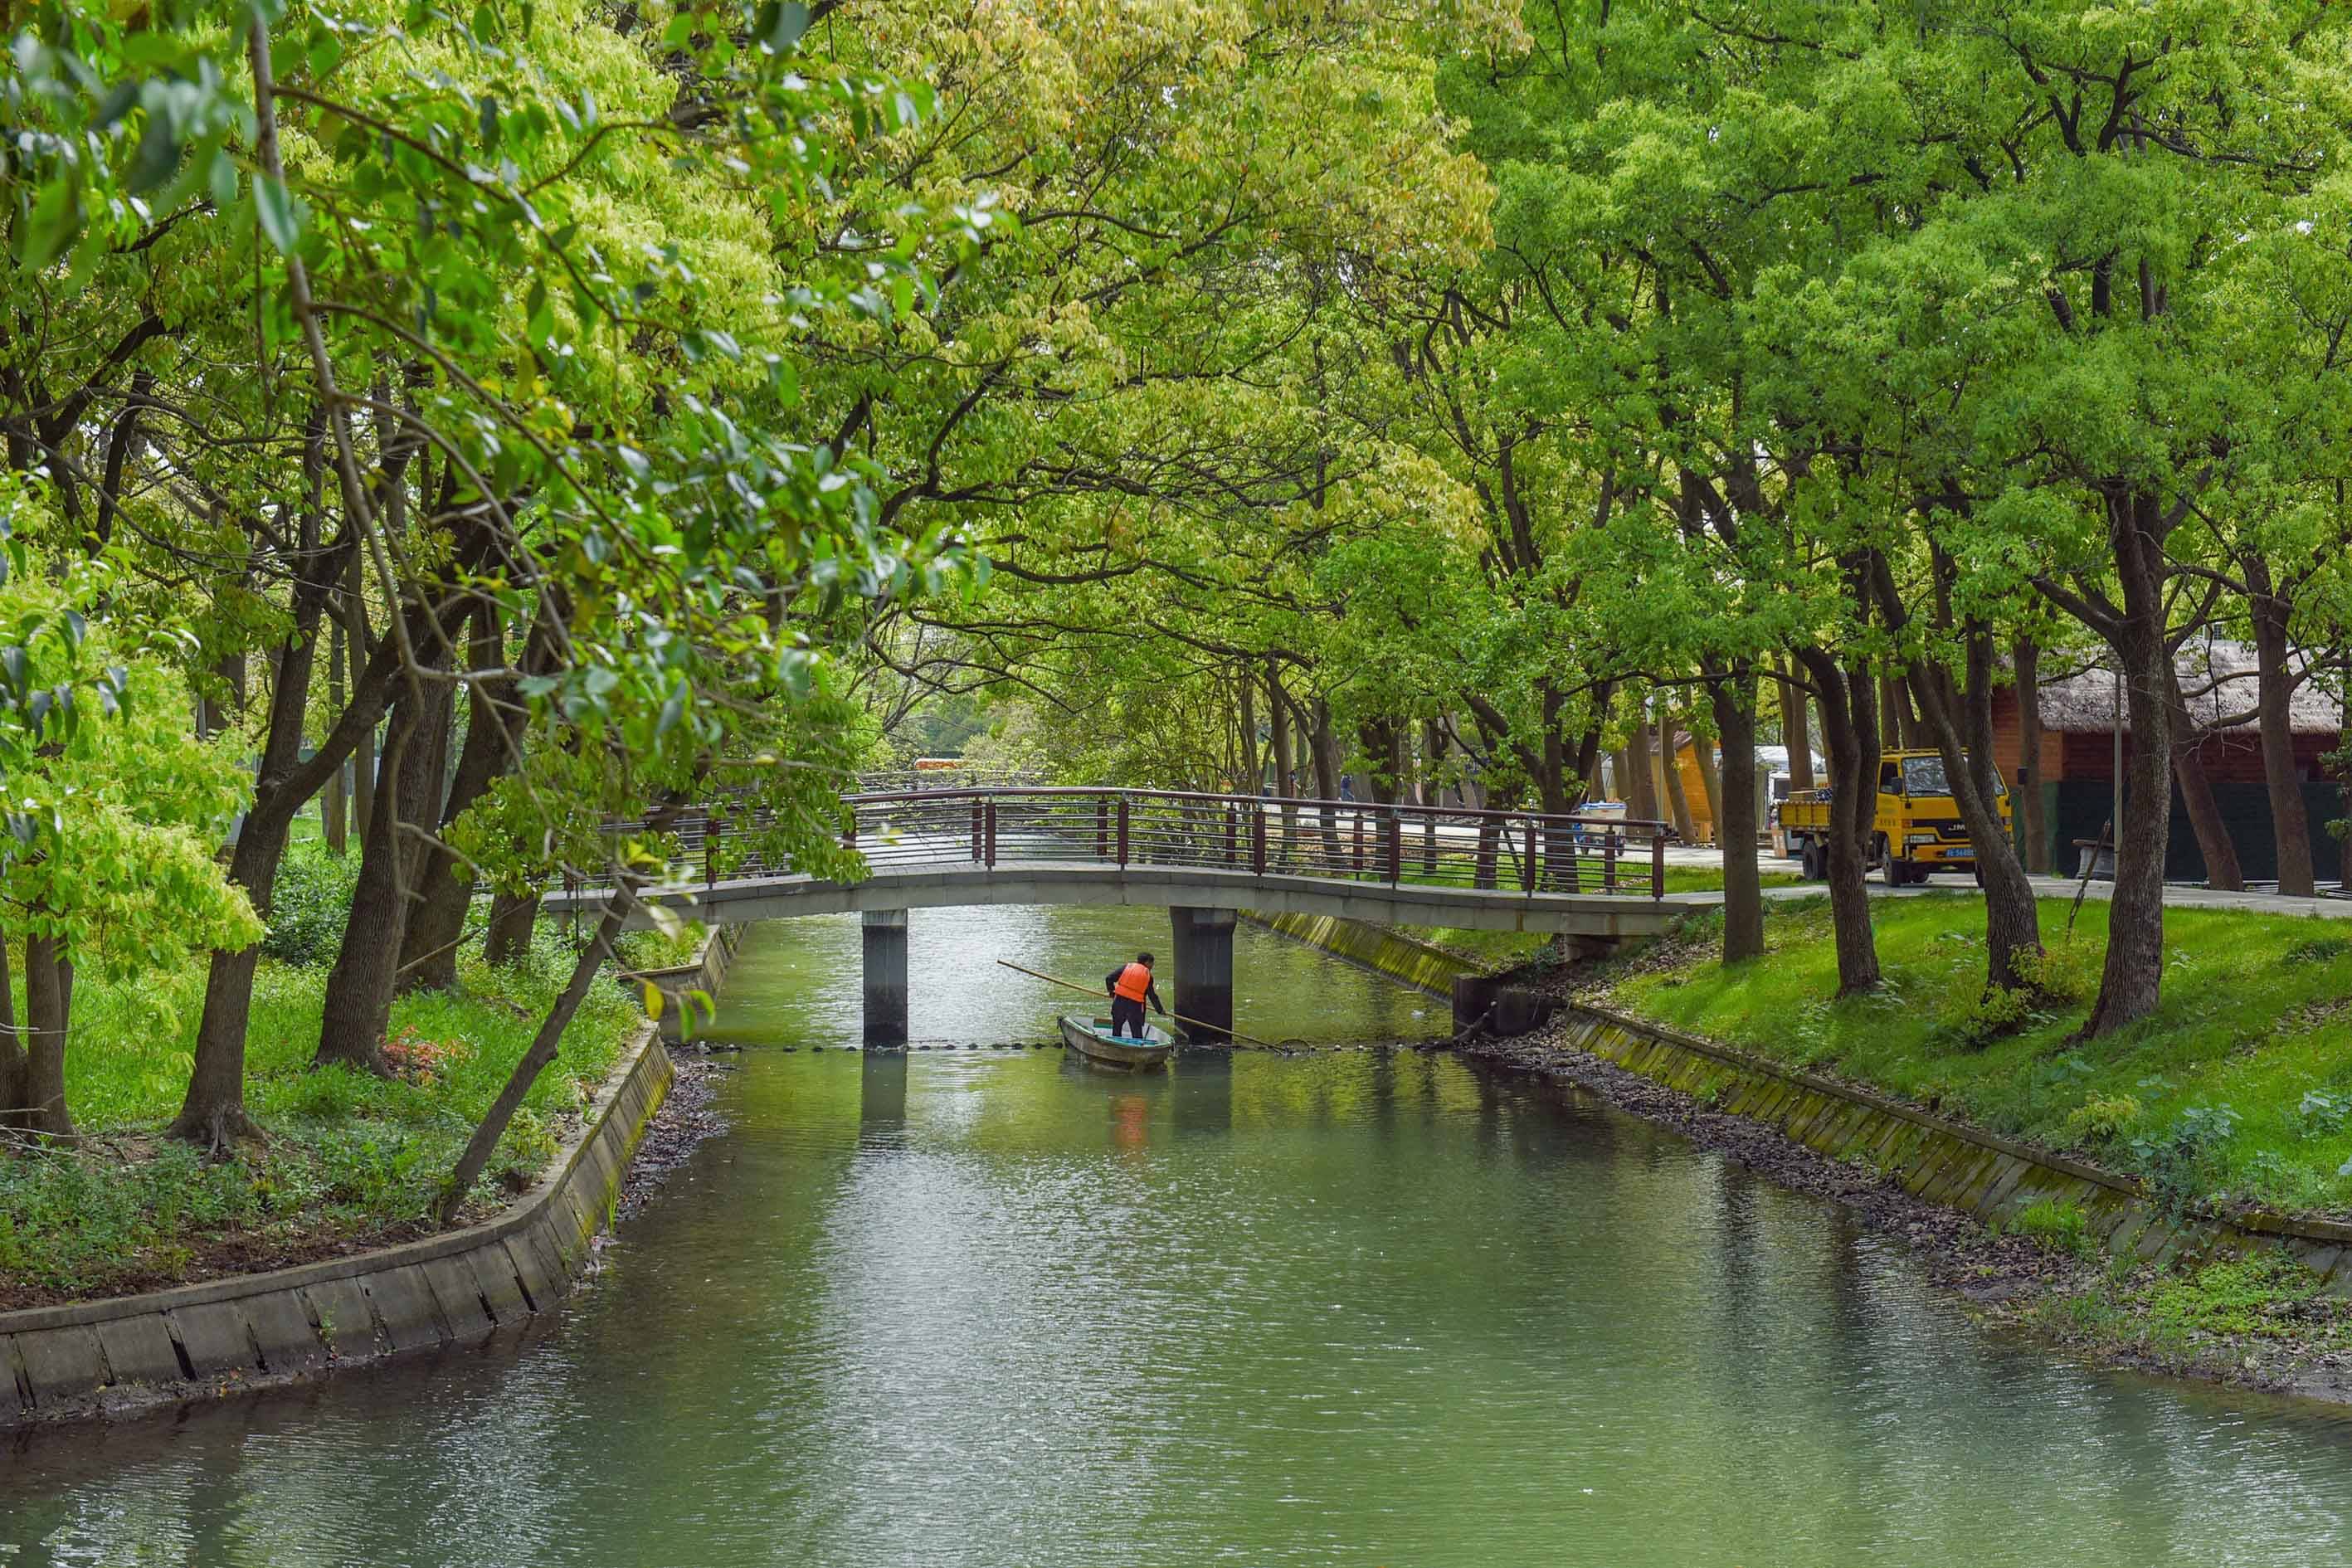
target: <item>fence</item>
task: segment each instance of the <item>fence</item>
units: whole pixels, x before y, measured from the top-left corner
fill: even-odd
[[[860,794],[844,798],[850,817],[843,840],[877,870],[922,867],[1073,864],[1200,868],[1343,880],[1517,890],[1523,893],[1663,896],[1667,825],[1617,817],[1100,788],[964,788]],[[762,853],[761,815],[716,804],[687,811],[671,828],[707,881],[794,874],[794,866]]]

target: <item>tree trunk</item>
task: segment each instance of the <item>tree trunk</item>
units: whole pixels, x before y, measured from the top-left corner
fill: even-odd
[[[404,931],[398,990],[449,990],[456,985],[457,959],[476,886],[474,869],[440,842],[460,816],[512,767],[521,741],[518,694],[511,680],[481,680],[472,686],[468,702],[468,728],[440,816],[436,841],[424,847],[417,873],[417,897]],[[478,610],[470,655],[477,672],[500,668],[507,658],[501,623],[494,606]],[[524,664],[533,669],[539,661],[526,652]]]
[[[2244,563],[2251,589],[2249,606],[2257,658],[2258,724],[2267,795],[2272,817],[2280,893],[2301,897],[2315,896],[2316,887],[2309,826],[2294,752],[2292,711],[2293,675],[2288,667],[2290,604],[2275,594],[2268,562],[2257,553]]]
[[[1626,782],[1629,816],[1637,820],[1662,821],[1664,816],[1656,790],[1652,730],[1645,718],[1634,726],[1628,743],[1631,763]]]
[[[372,826],[378,771],[377,737],[375,729],[372,725],[357,740],[352,758],[352,785],[351,800],[353,827],[363,844]]]
[[[1708,809],[1709,830],[1718,848],[1726,845],[1722,782],[1714,752],[1716,748],[1713,739],[1699,733],[1695,724],[1688,736],[1696,770],[1698,773],[1705,800]]]
[[[1580,810],[1591,801],[1598,787],[1604,737],[1597,716],[1580,737],[1574,762],[1576,785],[1570,809]]]
[[[2163,957],[2165,857],[2169,830],[2173,669],[2163,592],[2166,574],[2153,496],[2137,495],[2116,501],[2110,531],[2125,606],[2105,630],[2124,677],[2131,743],[2126,767],[2125,819],[2117,834],[2116,879],[2110,899],[2109,937],[2099,993],[2083,1033],[2085,1038],[2100,1037],[2155,1012],[2160,1002]]]
[[[446,1226],[453,1220],[476,1180],[480,1176],[514,1113],[541,1073],[555,1058],[562,1037],[606,956],[633,900],[624,888],[611,899],[591,941],[581,950],[564,988],[537,1030],[532,1042],[475,1131],[444,1189],[436,1206],[437,1218]]]
[[[2338,877],[2340,888],[2352,891],[2352,763],[2338,763],[2341,772],[2339,793],[2340,807],[2345,813],[2344,829],[2338,835]],[[2339,699],[2339,736],[2352,730],[2352,679],[2348,679]],[[2341,643],[2343,635],[2339,630],[2337,639]]]
[[[29,1128],[55,1141],[72,1141],[79,1137],[67,1103],[65,1063],[69,1033],[73,967],[61,943],[49,937],[27,937],[26,942],[26,1020],[30,1037],[26,1052],[26,1080]]]
[[[1780,690],[1781,704],[1783,744],[1788,752],[1791,790],[1814,788],[1811,731],[1806,710],[1808,698],[1790,673],[1781,674]]]
[[[0,1129],[20,1129],[28,1125],[30,1100],[27,1056],[18,1029],[9,965],[8,942],[4,932],[0,932]]]
[[[1258,746],[1255,697],[1256,682],[1254,673],[1244,667],[1236,683],[1237,721],[1240,731],[1240,769],[1236,784],[1241,792],[1256,796],[1264,784],[1263,763]]]
[[[2173,770],[2207,872],[2207,887],[2221,890],[2243,890],[2243,877],[2236,850],[2218,806],[2201,755],[2202,736],[2191,721],[2170,658],[2166,659],[2170,704],[2173,742]]]
[[[372,632],[368,624],[362,567],[359,551],[352,551],[341,582],[346,614],[340,619],[348,623],[352,663],[355,668],[373,656]],[[353,826],[363,844],[371,827],[376,780],[376,730],[372,724],[358,738],[352,758],[352,785],[351,802]],[[394,491],[400,492],[403,487],[394,485]]]
[[[484,962],[494,967],[509,967],[522,962],[530,946],[541,903],[536,894],[511,894],[501,892],[494,897],[490,909],[485,942]]]
[[[322,836],[330,850],[339,857],[348,852],[349,805],[342,767],[339,765],[330,775],[322,794]],[[345,634],[339,621],[331,626],[328,700],[330,712],[341,713],[345,702]],[[281,667],[281,683],[286,673]]]
[[[1367,759],[1367,788],[1374,804],[1394,805],[1405,773],[1402,763],[1402,729],[1395,721],[1387,719],[1366,720],[1359,725],[1359,742]]]
[[[1922,748],[1936,750],[1975,855],[1987,910],[1988,989],[2008,990],[2020,984],[2019,955],[2041,951],[2037,905],[2015,844],[2001,823],[1991,712],[1996,671],[1990,629],[1979,620],[1960,626],[1965,680],[1957,684],[1945,668],[1923,656],[1912,658],[1906,683],[1916,709]],[[1908,612],[1883,555],[1873,554],[1872,575],[1882,621],[1900,637],[1909,624]],[[1950,552],[1931,542],[1930,563],[1935,574],[1936,630],[1948,635],[1954,630],[1950,608],[1958,565]]]
[[[199,739],[210,739],[224,731],[242,716],[247,692],[247,659],[242,652],[223,655],[214,665],[214,674],[226,686],[229,695],[226,704],[207,696],[199,700],[197,727]]]
[[[310,760],[299,758],[318,632],[328,594],[341,573],[331,552],[322,563],[322,578],[298,583],[294,595],[294,626],[280,657],[252,805],[232,849],[229,874],[266,922],[272,910],[274,886],[295,816],[380,718],[396,660],[388,645],[353,677],[352,698]],[[187,1093],[168,1134],[217,1149],[252,1130],[242,1099],[252,984],[260,952],[257,945],[236,952],[216,951],[212,955]]]
[[[2017,638],[2013,653],[2021,747],[2021,763],[2015,785],[2015,809],[2023,841],[2023,865],[2030,873],[2046,875],[2052,870],[2052,851],[2042,782],[2042,729],[2039,711],[2038,645],[2030,636]]]
[[[425,801],[436,819],[440,795],[439,737],[446,734],[451,695],[447,682],[429,679],[403,691],[395,706],[386,748],[386,763],[376,796],[344,937],[326,986],[320,1037],[312,1065],[340,1063],[380,1075],[389,1074],[382,1051],[404,932],[415,888],[415,863],[401,824],[425,813],[407,803]]]
[[[1877,776],[1881,755],[1875,685],[1865,665],[1859,661],[1843,668],[1830,653],[1808,648],[1799,653],[1818,693],[1831,790],[1826,872],[1839,973],[1839,996],[1872,991],[1881,983],[1867,894],[1868,838],[1874,831]]]
[[[1336,802],[1339,793],[1341,770],[1338,742],[1328,700],[1318,697],[1314,702],[1308,735],[1318,798],[1327,803]],[[1326,804],[1320,809],[1321,834],[1327,870],[1339,870],[1344,862],[1337,805]]]
[[[1696,825],[1689,805],[1680,767],[1676,731],[1670,714],[1659,729],[1660,742],[1659,763],[1664,782],[1665,798],[1670,809],[1672,824],[1678,837],[1685,843],[1697,843]]]
[[[1725,867],[1725,912],[1723,961],[1728,963],[1760,955],[1764,950],[1763,919],[1759,867],[1755,742],[1756,682],[1752,670],[1742,669],[1710,684],[1709,694],[1716,727],[1721,738],[1722,760],[1716,820]]]
[[[1419,773],[1418,794],[1420,804],[1431,810],[1422,823],[1421,868],[1423,874],[1433,876],[1438,871],[1439,844],[1435,810],[1443,805],[1444,767],[1447,752],[1446,732],[1443,725],[1435,720],[1424,720],[1423,727],[1423,755]]]
[[[1277,666],[1269,657],[1265,675],[1269,704],[1270,743],[1276,777],[1273,793],[1281,801],[1279,843],[1274,857],[1276,864],[1286,866],[1290,862],[1297,829],[1296,808],[1286,803],[1297,797],[1295,784],[1296,763],[1286,696],[1282,688]]]
[[[563,1033],[597,973],[635,900],[635,889],[625,876],[610,897],[591,941],[581,951],[567,983],[536,1033],[532,1042],[469,1140],[436,1205],[437,1215],[445,1226],[454,1218],[468,1192],[484,1169],[514,1113],[541,1072],[554,1059]],[[647,816],[646,826],[650,832],[663,832],[676,819],[679,807],[674,795]]]
[[[1912,664],[1910,679],[1927,739],[1942,758],[1946,776],[1975,850],[1987,910],[1987,986],[1991,989],[2012,989],[2022,981],[2017,966],[2020,954],[2042,951],[2036,899],[2013,840],[2002,830],[1990,757],[1992,659],[1989,632],[1974,631],[1968,637],[1969,682],[1958,692],[1942,671],[1922,660]]]

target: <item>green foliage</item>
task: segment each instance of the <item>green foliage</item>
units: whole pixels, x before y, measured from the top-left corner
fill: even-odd
[[[2130,1095],[2091,1097],[2067,1113],[2063,1126],[2074,1141],[2080,1142],[2103,1142],[2115,1140],[2139,1122],[2143,1111],[2138,1099]]]
[[[244,795],[239,737],[199,742],[185,724],[193,695],[164,653],[175,651],[171,636],[95,617],[116,581],[113,564],[101,559],[68,561],[0,583],[0,621],[14,626],[19,642],[0,652],[0,665],[31,689],[27,710],[49,716],[28,733],[43,738],[7,774],[12,833],[0,842],[0,898],[10,907],[12,932],[58,939],[78,964],[123,976],[173,965],[189,952],[210,947],[242,948],[261,933],[244,892],[230,885],[213,850]],[[72,693],[100,666],[105,684],[72,723],[61,721]],[[20,486],[0,474],[0,508],[24,517],[38,510]]]
[[[2037,951],[2018,953],[2014,963],[2022,984],[2044,1003],[2054,1005],[2081,1005],[2092,1000],[2098,989],[2102,952],[2088,942],[2079,942],[2069,936]]]
[[[2241,1118],[2229,1105],[2193,1104],[2183,1109],[2168,1130],[2131,1139],[2128,1151],[2167,1213],[2178,1218],[2195,1211],[2226,1177],[2223,1151],[2235,1135]]]
[[[2072,1203],[2044,1198],[2026,1206],[2004,1227],[2011,1233],[2029,1237],[2052,1247],[2077,1257],[2089,1257],[2095,1247],[2088,1233],[2087,1217],[2079,1207]]]
[[[2147,1309],[2157,1338],[2183,1342],[2221,1336],[2282,1337],[2295,1332],[2299,1325],[2294,1309],[2316,1295],[2321,1280],[2281,1251],[2263,1251],[2240,1258],[2209,1264],[2188,1278],[2168,1277],[2158,1280],[2147,1292]]]
[[[646,971],[682,966],[696,962],[709,935],[709,929],[695,921],[685,921],[674,931],[649,930],[624,931],[615,942],[615,958],[623,969]]]
[[[1986,985],[1982,973],[1972,972],[1961,976],[1957,983],[1958,994],[1946,1004],[1942,1014],[1953,1037],[1969,1047],[1979,1047],[2016,1030],[2042,1015],[2041,999],[2025,988],[1997,988]]]
[[[223,1249],[262,1259],[308,1246],[388,1238],[425,1224],[436,1184],[518,1058],[569,967],[570,952],[550,935],[515,970],[491,971],[471,960],[462,965],[460,993],[405,996],[394,1005],[393,1032],[437,1044],[434,1069],[385,1079],[340,1068],[311,1069],[324,984],[320,971],[265,961],[257,981],[251,1037],[251,1106],[269,1134],[216,1161],[152,1136],[183,1093],[202,973],[196,965],[125,984],[97,978],[77,987],[79,1048],[68,1059],[68,1090],[94,1142],[89,1149],[0,1159],[0,1278],[42,1290],[100,1291],[118,1282],[169,1282]],[[586,1100],[643,1024],[629,998],[608,983],[594,987],[565,1035],[557,1065],[536,1081],[473,1197],[473,1214],[538,1180]]]
[[[332,963],[341,946],[359,870],[357,854],[336,855],[317,840],[303,840],[291,845],[281,863],[272,892],[271,907],[261,951],[269,958],[295,965],[323,965]]]
[[[2315,1134],[2333,1133],[2343,1130],[2352,1119],[2352,1095],[2341,1092],[2332,1093],[2315,1089],[2305,1092],[2297,1105],[2297,1110],[2306,1129]]]
[[[2088,1003],[2044,1004],[2014,1028],[1979,1046],[1961,1032],[1981,987],[1982,904],[1965,894],[1948,893],[1874,904],[1873,911],[1886,984],[1880,994],[1834,1001],[1835,957],[1826,900],[1769,906],[1767,958],[1728,972],[1710,963],[1700,942],[1679,947],[1672,963],[1630,965],[1608,993],[1625,1010],[1792,1063],[1822,1068],[1924,1103],[1932,1094],[1944,1112],[2054,1148],[2095,1145],[2099,1159],[2152,1182],[2178,1206],[2248,1198],[2289,1212],[2338,1212],[2351,1203],[2352,1113],[2338,1121],[2334,1108],[2352,1096],[2337,1029],[2292,1029],[2287,1022],[2352,992],[2352,951],[2315,960],[2309,920],[2222,910],[2174,910],[2168,921],[2168,961],[2193,967],[2200,984],[2172,988],[2157,1016],[2109,1040],[2075,1040]],[[2072,947],[2052,945],[2066,973],[2095,975],[2103,956],[2106,909],[2086,903]],[[2063,904],[2044,904],[2045,930],[2061,925]]]

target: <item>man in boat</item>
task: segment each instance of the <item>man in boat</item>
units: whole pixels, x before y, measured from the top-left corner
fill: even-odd
[[[1157,994],[1152,978],[1153,954],[1142,951],[1135,960],[1107,975],[1106,987],[1111,997],[1112,1030],[1114,1036],[1129,1036],[1139,1039],[1147,1037],[1146,1003],[1164,1016],[1167,1011]]]

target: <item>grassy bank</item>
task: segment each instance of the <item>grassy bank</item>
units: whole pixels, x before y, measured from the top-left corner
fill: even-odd
[[[1958,891],[1873,904],[1885,984],[1879,994],[1836,1002],[1834,946],[1825,898],[1768,904],[1766,955],[1728,970],[1715,961],[1720,915],[1696,916],[1673,939],[1601,970],[1588,996],[1633,1015],[1899,1096],[1926,1108],[2146,1178],[2159,1205],[2177,1213],[2253,1205],[2344,1219],[2352,1209],[2352,927],[2315,918],[2180,910],[2168,911],[2164,1003],[2158,1015],[2105,1040],[2078,1042],[2105,952],[2107,907],[2086,902],[2069,937],[2064,902],[2042,902],[2042,996],[2025,1007],[1988,1003],[1982,993],[1984,920],[1980,900]],[[2280,1251],[2158,1266],[2104,1255],[2071,1204],[2037,1203],[1990,1232],[1971,1224],[1929,1252],[1939,1274],[1986,1315],[2122,1363],[2343,1400],[2352,1394],[2352,1302],[2321,1296],[2321,1279]]]
[[[324,966],[265,960],[257,980],[248,1047],[247,1105],[268,1136],[217,1161],[158,1137],[185,1087],[205,975],[199,966],[110,986],[91,977],[77,984],[68,1099],[88,1139],[74,1152],[26,1152],[0,1161],[0,1308],[160,1286],[333,1254],[421,1233],[438,1185],[476,1123],[527,1047],[572,960],[569,951],[549,937],[516,969],[462,963],[457,993],[409,995],[394,1003],[387,1042],[402,1073],[389,1081],[340,1068],[311,1070],[326,979]],[[536,1081],[469,1204],[477,1217],[538,1178],[643,1019],[617,985],[594,986],[565,1036],[557,1063]]]
[[[2164,1002],[2158,1015],[2101,1041],[2077,1042],[2105,955],[2107,907],[2086,902],[2069,937],[2064,902],[2043,901],[2042,995],[2028,1005],[1989,1002],[1982,994],[1984,918],[1980,899],[1956,892],[1873,904],[1885,984],[1876,994],[1835,1001],[1835,954],[1825,898],[1768,906],[1766,956],[1728,969],[1711,959],[1720,917],[1696,917],[1669,948],[1635,958],[1605,981],[1600,999],[1632,1014],[1886,1090],[1929,1108],[2147,1178],[2168,1203],[2242,1203],[2342,1216],[2352,1209],[2352,927],[2314,918],[2183,910],[2167,911]]]
[[[1721,890],[1724,886],[1724,874],[1719,867],[1668,865],[1664,874],[1664,891],[1675,893]],[[1769,862],[1767,868],[1759,871],[1759,885],[1765,887],[1793,886],[1802,879],[1796,871],[1770,868]]]
[[[1398,931],[1498,970],[1517,967],[1535,960],[1552,942],[1547,934],[1438,926],[1397,926]],[[1700,867],[1669,866],[1665,872],[1665,891],[1672,893],[1719,890],[1724,884],[1721,869]],[[1761,885],[1768,887],[1794,885],[1801,879],[1794,873],[1766,869],[1760,876]]]

